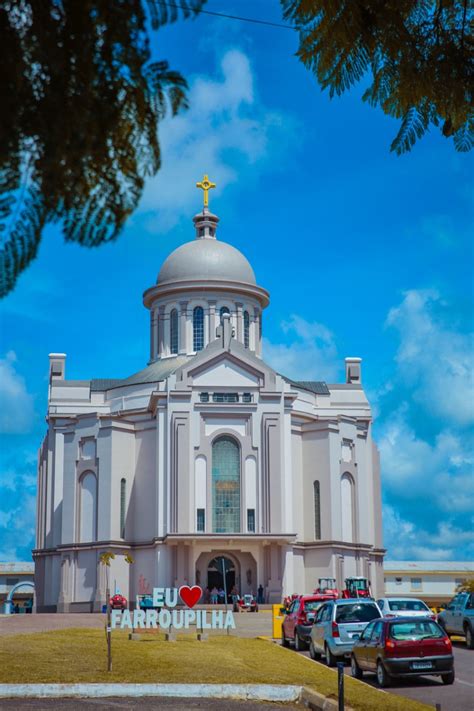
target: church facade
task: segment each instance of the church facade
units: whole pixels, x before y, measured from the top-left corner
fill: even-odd
[[[347,576],[358,575],[370,578],[374,594],[383,594],[383,561],[379,457],[372,435],[372,413],[363,389],[360,358],[345,358],[345,382],[296,381],[274,371],[262,357],[262,313],[269,303],[269,293],[257,283],[252,266],[238,250],[216,237],[218,218],[208,210],[206,189],[205,207],[194,219],[196,238],[178,248],[164,261],[155,284],[144,292],[143,303],[150,312],[150,354],[148,367],[125,379],[79,381],[66,379],[66,354],[51,354],[46,435],[39,452],[35,572],[38,611],[99,611],[106,599],[106,577],[98,556],[107,550],[116,554],[109,569],[111,592],[120,591],[133,605],[137,595],[149,592],[154,586],[171,587],[197,583],[204,588],[222,585],[224,569],[228,589],[235,585],[242,595],[263,586],[265,602],[279,602],[285,594],[312,592],[320,577],[334,577],[341,589]]]

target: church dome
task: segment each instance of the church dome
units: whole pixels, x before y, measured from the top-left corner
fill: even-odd
[[[213,239],[196,239],[177,248],[165,260],[159,272],[157,282],[159,284],[187,280],[212,280],[240,282],[256,285],[256,280],[254,272],[246,257],[238,250],[229,244]]]

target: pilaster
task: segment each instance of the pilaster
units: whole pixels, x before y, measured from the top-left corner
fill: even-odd
[[[182,301],[179,303],[180,309],[180,327],[179,350],[179,354],[185,354],[188,352],[187,335],[187,309],[188,301]]]

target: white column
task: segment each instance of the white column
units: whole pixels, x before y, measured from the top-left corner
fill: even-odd
[[[236,337],[239,342],[243,343],[243,303],[236,303],[237,321]]]
[[[216,337],[216,301],[209,301],[209,342],[215,341]]]
[[[157,502],[156,506],[157,514],[157,536],[160,537],[164,536],[167,530],[167,507],[165,498],[166,494],[166,485],[165,481],[166,475],[166,434],[165,430],[166,426],[166,411],[165,406],[159,404],[156,416],[157,437],[156,438],[156,456],[157,478],[158,482],[157,489]]]
[[[165,339],[165,322],[164,313],[165,311],[164,306],[160,306],[159,309],[158,323],[159,343],[158,342],[159,351],[158,355],[163,357],[164,353]]]
[[[260,336],[261,326],[261,317],[262,319],[261,311],[255,307],[254,314],[254,326],[255,348],[255,354],[260,357],[261,355],[261,340]]]
[[[180,328],[179,351],[180,354],[185,354],[188,352],[187,333],[187,309],[188,301],[181,301],[179,305],[180,305]]]

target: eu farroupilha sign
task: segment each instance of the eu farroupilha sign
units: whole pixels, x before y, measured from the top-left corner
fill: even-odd
[[[202,596],[202,587],[196,586],[182,586],[178,588],[153,588],[153,609],[111,610],[111,628],[130,629],[143,628],[147,629],[159,627],[165,629],[188,629],[191,625],[195,625],[197,629],[235,629],[235,623],[233,611],[214,610],[210,611],[193,609]],[[186,607],[176,609],[180,597]]]

